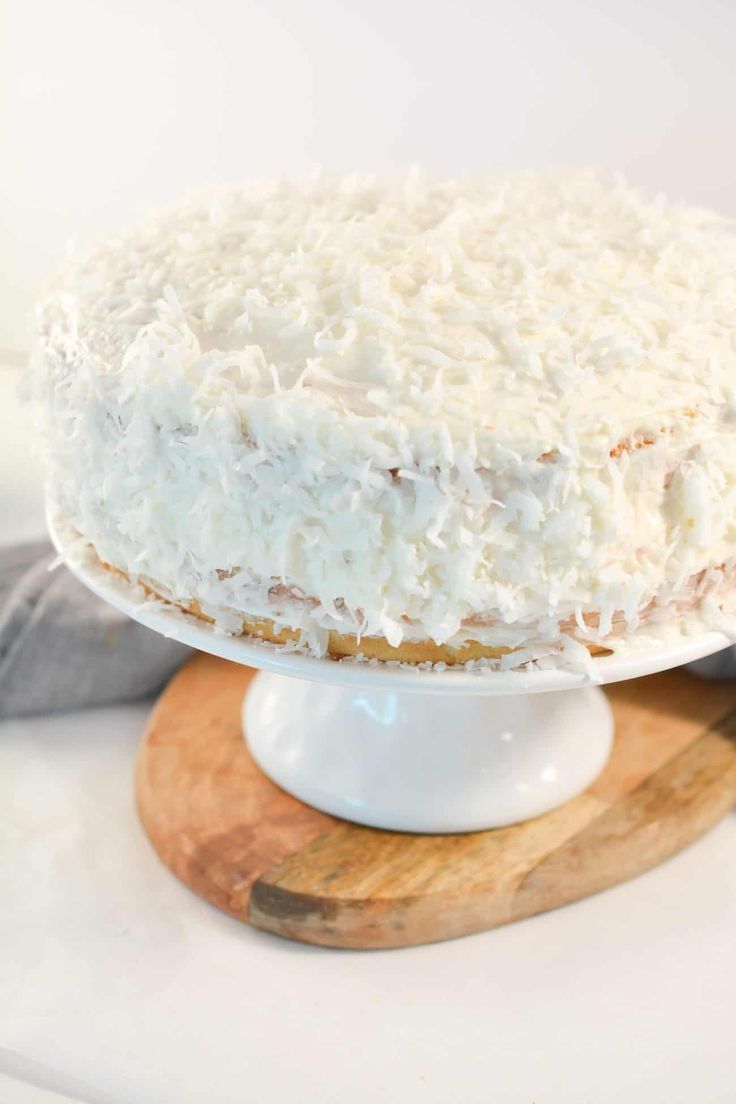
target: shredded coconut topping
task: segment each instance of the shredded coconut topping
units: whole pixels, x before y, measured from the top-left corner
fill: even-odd
[[[615,619],[634,631],[642,608],[678,603],[703,571],[730,578],[736,543],[736,237],[727,221],[715,214],[643,197],[622,182],[587,172],[440,180],[416,172],[396,182],[358,176],[258,183],[194,201],[94,250],[69,267],[40,307],[35,375],[54,495],[70,520],[107,561],[134,576],[155,578],[175,596],[195,599],[227,627],[226,610],[242,610],[303,630],[307,644],[320,652],[329,629],[402,639],[482,639],[540,654],[570,647],[570,622],[581,639],[607,640]]]

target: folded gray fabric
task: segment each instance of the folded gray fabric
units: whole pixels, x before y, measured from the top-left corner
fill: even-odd
[[[716,680],[720,679],[727,680],[736,679],[736,648],[731,646],[704,658],[688,664],[687,668],[690,673],[702,678]]]
[[[47,541],[0,549],[0,718],[128,701],[149,695],[160,689],[191,652],[186,646],[167,639],[134,622],[93,595],[63,567],[48,571],[55,557]]]

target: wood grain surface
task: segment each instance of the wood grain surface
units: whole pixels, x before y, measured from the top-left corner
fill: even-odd
[[[239,919],[287,938],[337,947],[369,948],[394,947],[452,938],[493,927],[572,902],[638,874],[673,855],[702,834],[736,804],[736,686],[728,683],[701,683],[678,670],[608,687],[617,730],[614,752],[606,770],[585,793],[550,813],[519,825],[469,834],[434,836],[389,832],[353,825],[305,806],[270,782],[254,764],[241,734],[241,700],[256,672],[207,655],[197,655],[174,678],[155,707],[140,750],[136,778],[137,805],[144,828],[163,862],[197,894]]]

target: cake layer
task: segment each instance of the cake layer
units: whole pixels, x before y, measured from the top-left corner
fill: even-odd
[[[119,239],[102,243],[68,269],[40,307],[35,375],[53,495],[70,522],[109,563],[132,576],[149,577],[238,632],[224,611],[245,611],[298,629],[306,646],[325,651],[330,635],[382,639],[393,649],[418,639],[452,647],[469,622],[484,626],[484,647],[515,650],[536,625],[545,641],[564,645],[576,623],[593,645],[609,638],[614,622],[632,632],[651,603],[675,610],[692,579],[733,564],[736,553],[736,467],[735,428],[736,239],[719,216],[644,198],[620,182],[577,173],[443,180],[416,175],[392,183],[357,177],[257,184],[192,202]]]
[[[386,638],[328,630],[315,636],[309,613],[315,602],[284,593],[273,595],[272,616],[257,615],[241,610],[204,610],[199,600],[170,594],[159,582],[146,578],[134,578],[101,560],[88,543],[82,556],[91,554],[97,565],[140,586],[148,596],[175,605],[186,613],[213,624],[228,620],[230,633],[300,650],[307,649],[336,659],[357,658],[414,665],[425,664],[453,666],[471,663],[512,668],[536,659],[554,663],[563,660],[573,666],[587,666],[587,658],[610,654],[623,642],[633,647],[642,646],[622,615],[615,615],[608,636],[600,638],[600,616],[595,613],[585,614],[580,623],[571,620],[551,627],[547,624],[516,626],[514,642],[499,643],[504,629],[492,620],[477,617],[467,620],[453,639],[443,644],[415,635],[416,627],[408,626],[408,638],[393,646]],[[679,597],[666,606],[655,600],[639,612],[639,625],[646,646],[680,622],[704,612],[719,623],[722,611],[732,616],[736,607],[734,572],[719,568],[693,578]]]

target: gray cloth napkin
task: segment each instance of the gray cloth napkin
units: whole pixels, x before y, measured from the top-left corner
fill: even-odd
[[[186,646],[162,637],[115,610],[83,587],[63,566],[49,572],[55,556],[49,544],[45,541],[0,549],[0,718],[128,701],[150,695],[160,689],[191,652]]]

